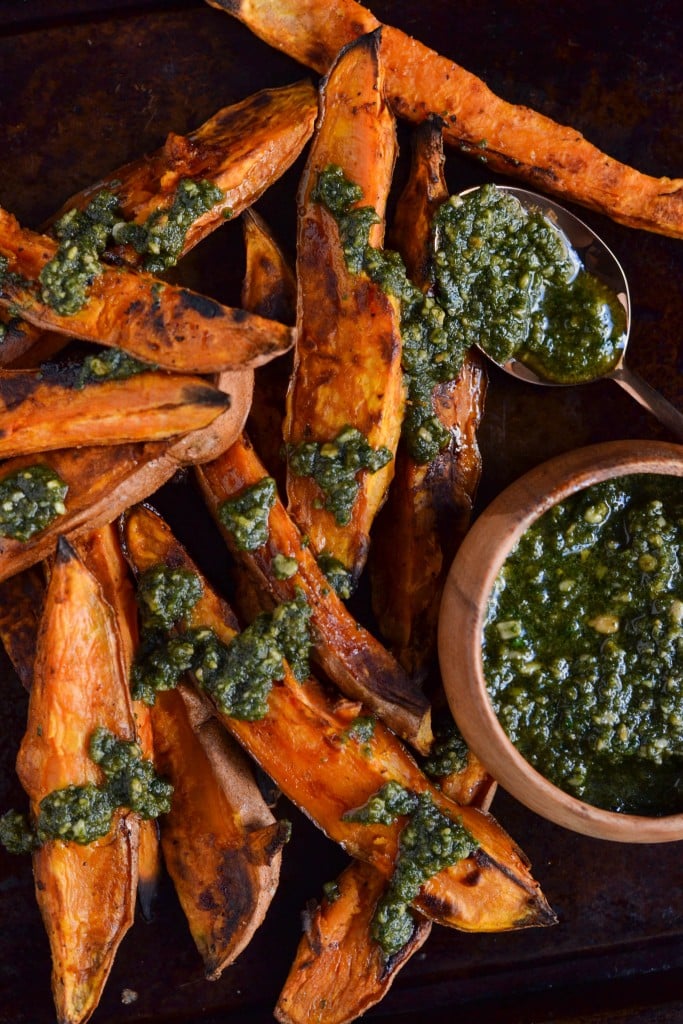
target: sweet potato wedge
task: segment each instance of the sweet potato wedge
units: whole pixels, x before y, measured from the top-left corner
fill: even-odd
[[[431,931],[432,922],[414,912],[414,927],[410,940],[395,954],[387,959],[372,935],[372,924],[378,905],[387,888],[386,878],[368,863],[354,860],[337,878],[319,904],[303,912],[303,934],[275,1010],[275,1018],[283,1024],[349,1024],[384,997],[402,968],[423,945]],[[493,781],[472,758],[463,771],[448,776],[448,787],[441,785],[445,794],[456,802],[488,809]]]
[[[555,917],[529,870],[528,861],[493,818],[478,810],[454,804],[430,784],[396,737],[380,723],[376,723],[371,737],[359,739],[349,729],[359,716],[361,705],[331,700],[312,678],[300,685],[287,670],[283,682],[272,685],[266,716],[252,722],[230,717],[215,709],[222,723],[287,796],[325,832],[352,855],[371,863],[388,878],[396,863],[402,822],[389,825],[360,824],[344,815],[362,805],[390,779],[418,794],[428,793],[435,806],[452,820],[460,820],[478,844],[472,854],[427,879],[412,905],[431,920],[467,931],[492,931],[554,923]],[[123,516],[124,552],[137,573],[160,564],[199,572],[160,516],[140,505]],[[226,643],[236,635],[221,613],[221,602],[201,574],[203,593],[187,619],[187,625],[209,627]]]
[[[0,459],[62,448],[155,441],[171,437],[207,426],[231,404],[228,395],[201,378],[161,372],[143,372],[124,380],[113,380],[74,387],[68,383],[68,369],[44,367],[40,370],[0,370]]]
[[[386,878],[370,865],[356,860],[335,881],[333,895],[325,898],[313,911],[304,912],[304,932],[274,1012],[275,1019],[284,1024],[350,1024],[383,998],[402,966],[423,946],[431,931],[432,923],[420,915],[415,914],[415,928],[409,942],[387,962],[380,947],[370,936],[370,926],[376,907],[386,888]]]
[[[309,536],[313,550],[339,560],[357,579],[367,558],[370,527],[390,484],[404,407],[399,304],[363,271],[356,273],[347,266],[344,246],[335,217],[315,196],[320,173],[335,165],[361,190],[363,198],[353,207],[373,206],[379,221],[370,228],[370,245],[382,245],[384,213],[396,156],[395,122],[384,100],[378,36],[368,36],[341,53],[321,89],[321,111],[300,188],[297,254],[298,316],[294,372],[288,396],[284,433],[289,450],[287,480],[289,510],[302,531]],[[362,468],[355,474],[358,490],[351,507],[340,514],[310,474],[298,475],[291,449],[308,441],[332,449],[348,426],[359,432],[372,449],[386,452],[389,460],[374,472]]]
[[[31,324],[76,338],[122,349],[138,359],[176,372],[211,373],[257,366],[288,350],[294,341],[291,328],[241,310],[223,306],[214,300],[181,287],[171,285],[140,271],[104,265],[89,287],[86,304],[75,313],[61,314],[41,299],[39,279],[41,271],[57,253],[58,245],[53,239],[21,227],[12,215],[0,209],[0,254],[6,261],[5,273],[0,268],[0,305],[10,307]]]
[[[125,165],[71,198],[53,219],[74,208],[83,209],[103,188],[116,195],[125,220],[142,223],[153,214],[172,206],[180,180],[209,181],[223,191],[224,197],[210,210],[196,219],[187,232],[180,256],[184,255],[225,219],[235,217],[252,204],[291,166],[312,134],[318,103],[316,90],[310,82],[303,81],[279,88],[262,90],[230,106],[223,108],[187,136],[171,133],[159,151]],[[114,246],[113,254],[136,266],[142,261],[133,248]]]
[[[376,521],[371,556],[372,605],[380,633],[407,672],[416,679],[423,679],[435,662],[437,620],[443,582],[459,544],[468,528],[482,466],[475,434],[483,413],[487,374],[482,360],[474,352],[467,356],[458,378],[437,384],[432,391],[432,409],[447,433],[448,441],[435,458],[425,464],[414,461],[405,443],[401,443],[396,460],[396,471],[386,504]],[[449,197],[444,175],[444,161],[441,120],[429,119],[416,128],[413,139],[413,156],[408,180],[398,202],[391,240],[404,259],[409,277],[426,292],[430,289],[432,273],[431,223],[435,210]]]
[[[0,535],[0,581],[49,556],[53,550],[58,534],[64,534],[73,539],[114,520],[127,507],[146,498],[174,475],[182,467],[215,457],[231,444],[244,425],[250,404],[253,376],[251,371],[221,375],[220,388],[230,395],[231,404],[228,410],[220,414],[209,426],[168,441],[75,449],[66,449],[8,460],[0,467],[0,485],[7,476],[27,466],[38,464],[51,467],[68,487],[65,503],[66,511],[40,532],[25,541]]]
[[[197,471],[202,492],[236,560],[258,584],[261,591],[273,603],[294,599],[298,588],[303,591],[311,608],[314,631],[315,657],[326,673],[342,691],[353,699],[362,701],[388,725],[420,751],[426,752],[432,742],[429,703],[419,688],[411,682],[399,665],[374,637],[355,620],[335,593],[281,502],[276,498],[268,517],[268,542],[254,551],[240,551],[231,532],[221,523],[218,513],[220,505],[263,480],[267,475],[248,439],[243,434],[223,455]],[[278,558],[295,560],[296,570],[285,579],[277,572]]]
[[[134,654],[138,644],[137,606],[129,567],[122,553],[117,528],[112,524],[107,524],[78,538],[74,545],[84,563],[99,583],[103,596],[114,613],[120,639],[125,678],[129,680]],[[158,822],[153,819],[139,821],[138,868],[138,901],[144,918],[150,921],[161,872],[161,858]],[[154,761],[154,747],[150,709],[144,702],[133,700],[131,704],[135,727],[135,735],[144,759]]]
[[[51,791],[73,784],[101,781],[100,770],[88,756],[89,737],[101,725],[123,739],[133,739],[133,720],[115,620],[96,580],[64,540],[59,544],[48,587],[38,640],[34,678],[30,697],[27,729],[17,760],[18,775],[31,800],[33,815],[37,815],[40,802]],[[138,817],[122,810],[116,812],[109,835],[86,846],[49,839],[33,855],[36,894],[50,942],[53,961],[52,984],[58,1019],[65,1024],[85,1022],[95,1009],[121,939],[132,923],[137,872]]]
[[[590,207],[623,224],[674,237],[683,237],[683,178],[651,177],[606,155],[573,128],[561,125],[531,108],[511,104],[494,94],[481,79],[399,30],[385,24],[382,33],[381,52],[386,71],[386,94],[396,114],[418,123],[431,114],[445,117],[445,141],[486,161],[491,169],[520,178],[545,191]],[[332,10],[319,0],[207,0],[212,5],[237,17],[265,42],[320,72],[327,72],[340,49],[359,36],[375,30],[381,23],[356,0],[341,0]]]
[[[262,922],[278,885],[282,847],[289,835],[289,824],[275,821],[255,784],[248,759],[211,714],[205,703],[185,685],[176,690],[160,694],[151,712],[157,766],[175,787],[172,809],[162,820],[161,831],[164,860],[182,906],[208,978],[214,980],[238,957]]]
[[[289,324],[294,322],[296,314],[296,280],[284,254],[263,219],[252,210],[246,210],[242,216],[245,242],[246,266],[241,299],[243,307],[251,312]],[[292,352],[257,369],[255,374],[254,397],[247,424],[248,433],[270,474],[277,482],[280,493],[285,494],[286,482],[285,461],[283,457],[283,424],[285,412],[285,398],[292,369]]]

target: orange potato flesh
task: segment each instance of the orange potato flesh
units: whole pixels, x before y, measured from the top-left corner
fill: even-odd
[[[138,640],[137,619],[138,615],[134,589],[128,565],[122,553],[117,528],[111,524],[107,524],[81,537],[75,543],[77,551],[100,585],[104,597],[114,612],[119,632],[126,681],[130,678],[131,667]],[[151,819],[139,821],[138,876],[138,901],[144,917],[150,920],[161,873],[161,855],[157,820]],[[144,702],[132,700],[132,706],[136,738],[144,759],[154,760],[154,748],[150,709]]]
[[[288,797],[326,833],[354,856],[371,863],[386,877],[391,875],[396,860],[401,826],[364,825],[344,819],[344,813],[362,805],[388,780],[394,780],[416,793],[428,793],[444,814],[460,820],[480,844],[473,854],[427,880],[413,904],[422,913],[438,923],[468,931],[494,931],[554,923],[554,915],[530,873],[527,860],[493,818],[478,810],[452,803],[430,784],[394,734],[377,722],[371,740],[362,744],[348,737],[347,729],[360,713],[360,705],[331,700],[312,679],[300,686],[287,670],[283,683],[274,683],[266,716],[256,721],[237,720],[216,710],[223,724]],[[124,550],[137,573],[161,563],[198,571],[162,519],[149,509],[140,506],[126,514],[124,521]],[[236,635],[220,614],[221,601],[203,578],[203,595],[189,616],[188,626],[209,626],[227,643]]]
[[[78,389],[60,384],[58,376],[51,378],[38,371],[22,370],[0,370],[0,458],[11,458],[19,455],[69,447],[161,440],[207,426],[230,405],[229,397],[201,378],[158,372],[143,372],[125,380],[94,383]]]
[[[282,1024],[350,1024],[384,997],[399,970],[423,945],[431,931],[431,922],[416,914],[415,928],[409,942],[386,963],[380,947],[370,936],[370,926],[376,905],[386,889],[386,879],[369,864],[355,861],[337,878],[334,900],[325,900],[305,920],[305,931],[275,1010],[275,1018]]]
[[[320,173],[330,165],[340,166],[347,177],[362,188],[363,198],[356,206],[373,206],[381,220],[369,233],[372,246],[383,244],[383,218],[396,155],[395,123],[383,99],[381,67],[375,37],[368,37],[343,53],[325,81],[321,96],[321,112],[300,188],[297,255],[298,315],[294,371],[288,395],[284,434],[288,444],[332,441],[347,425],[358,429],[374,450],[385,446],[394,455],[398,444],[404,404],[398,300],[389,296],[364,273],[354,274],[347,267],[336,221],[327,209],[310,197]],[[290,512],[316,553],[324,550],[358,577],[367,557],[370,526],[385,496],[394,471],[393,458],[376,473],[358,472],[359,489],[348,524],[340,524],[332,513],[321,506],[321,490],[311,477],[296,475],[288,464],[287,489]]]
[[[41,798],[54,790],[73,784],[101,781],[101,772],[88,755],[88,741],[94,729],[102,725],[124,740],[135,736],[130,700],[115,619],[97,582],[72,549],[62,540],[52,569],[38,640],[33,684],[30,696],[27,729],[17,758],[17,771],[36,815]],[[82,1024],[95,1009],[121,939],[132,923],[137,875],[138,823],[134,815],[119,810],[108,835],[86,846],[51,839],[33,854],[36,894],[50,942],[53,962],[52,984],[58,1019],[65,1024]]]
[[[397,115],[419,123],[431,114],[445,117],[444,137],[447,142],[486,161],[493,170],[521,178],[534,187],[596,210],[625,225],[675,237],[683,237],[683,179],[647,175],[606,155],[571,126],[563,126],[529,107],[514,105],[495,95],[480,78],[396,28],[386,25],[382,29],[381,53],[386,69],[386,94]],[[207,0],[212,5],[237,17],[264,41],[302,63],[325,73],[341,48],[359,36],[377,29],[380,22],[356,0],[339,0],[332,9],[321,0]]]

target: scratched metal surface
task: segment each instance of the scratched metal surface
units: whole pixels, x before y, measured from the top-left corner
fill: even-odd
[[[4,0],[0,7],[0,203],[35,228],[72,193],[109,170],[159,145],[169,130],[186,132],[222,106],[263,87],[292,81],[309,73],[259,42],[231,18],[198,2]],[[590,840],[549,825],[500,792],[493,812],[531,857],[537,877],[560,919],[552,930],[470,937],[437,929],[368,1019],[439,1023],[467,1013],[493,1024],[671,1023],[683,1021],[683,872],[680,844],[628,847]],[[646,5],[576,0],[551,7],[540,0],[476,0],[415,2],[376,0],[374,11],[477,73],[498,93],[576,127],[606,152],[651,174],[683,175],[683,74],[680,58],[681,18],[675,0],[656,0]],[[206,982],[170,885],[164,883],[153,923],[137,922],[124,941],[94,1020],[98,1024],[189,1021],[268,1022],[297,942],[302,908],[345,863],[344,855],[284,802],[280,810],[294,821],[294,838],[285,852],[282,883],[265,923],[248,949],[217,983]],[[610,383],[567,389],[533,389],[493,373],[482,437],[485,470],[480,495],[481,505],[523,470],[564,449],[607,438],[667,436]],[[600,232],[623,261],[635,305],[629,363],[671,399],[680,403],[683,242],[622,228],[599,215],[576,210]],[[0,853],[0,1023],[49,1024],[54,1018],[49,988],[49,952],[33,896],[30,865]],[[242,267],[240,225],[226,225],[196,256],[185,272],[188,282],[220,298],[236,301]],[[0,657],[0,810],[22,804],[13,765],[25,718],[26,699],[6,660]],[[164,488],[159,504],[213,572],[219,543],[189,483]],[[298,165],[258,203],[291,253]],[[487,179],[487,171],[476,161],[451,153],[447,164],[453,191]],[[138,994],[133,1002],[122,1002],[124,990]]]

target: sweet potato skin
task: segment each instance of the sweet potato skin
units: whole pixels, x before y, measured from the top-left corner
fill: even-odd
[[[197,947],[203,959],[207,978],[215,980],[247,945],[264,918],[278,884],[282,846],[287,836],[286,823],[278,824],[262,799],[244,754],[220,726],[202,700],[185,686],[159,695],[152,711],[157,766],[174,785],[173,808],[162,820],[161,835],[165,861]]]
[[[321,112],[300,187],[297,256],[298,310],[294,373],[288,394],[284,433],[288,446],[308,441],[332,442],[347,425],[359,430],[373,449],[386,448],[393,458],[374,474],[362,469],[356,476],[360,487],[347,523],[341,523],[332,512],[321,506],[321,491],[311,476],[297,476],[288,460],[287,489],[290,514],[310,539],[313,550],[338,559],[357,579],[368,555],[370,525],[381,505],[394,472],[393,459],[398,443],[404,404],[399,303],[363,272],[357,274],[348,269],[336,221],[330,212],[311,196],[321,172],[331,165],[340,166],[347,177],[361,188],[364,197],[356,206],[372,206],[381,220],[371,228],[370,243],[380,247],[384,232],[384,215],[396,154],[395,123],[384,101],[377,37],[369,36],[341,53],[324,84],[321,95]]]
[[[30,692],[32,682],[38,633],[45,595],[45,584],[44,575],[40,567],[33,566],[0,583],[0,639],[23,686]]]
[[[390,778],[418,793],[428,793],[445,814],[460,819],[480,844],[474,854],[427,880],[413,905],[423,914],[443,924],[465,930],[499,930],[551,923],[556,919],[528,869],[526,858],[492,818],[478,810],[453,804],[431,785],[393,734],[377,722],[371,739],[362,743],[349,739],[347,729],[360,713],[361,706],[347,701],[334,704],[311,678],[302,686],[286,671],[283,683],[275,683],[269,698],[269,709],[264,718],[251,722],[230,718],[215,709],[223,724],[290,799],[330,837],[342,845],[350,854],[373,864],[386,878],[392,873],[397,854],[400,826],[364,825],[343,818],[344,813],[362,805]],[[124,520],[124,550],[137,573],[161,563],[198,571],[163,521],[150,510],[140,507],[127,513]],[[189,626],[209,626],[228,643],[235,633],[220,614],[220,601],[204,579],[204,592],[189,617]]]
[[[18,753],[17,771],[36,815],[40,800],[53,790],[72,784],[101,781],[100,770],[88,757],[87,746],[92,731],[102,725],[123,739],[132,739],[134,734],[131,708],[114,616],[104,599],[96,581],[72,549],[62,542],[53,566],[40,627],[33,684],[30,695],[27,730]],[[138,823],[136,816],[119,810],[108,836],[85,847],[56,840],[47,841],[33,856],[37,899],[50,941],[53,960],[53,993],[60,1024],[82,1024],[95,1009],[121,939],[132,923],[137,872]]]
[[[514,105],[496,96],[478,77],[399,30],[385,24],[382,33],[382,56],[386,66],[386,93],[397,115],[417,123],[431,114],[445,117],[445,141],[486,161],[491,169],[519,178],[547,192],[591,208],[624,225],[676,237],[683,237],[683,179],[649,176],[606,155],[573,128],[562,125],[528,107]],[[212,5],[237,17],[264,41],[322,73],[329,68],[340,48],[359,36],[375,30],[381,23],[356,0],[342,0],[331,10],[318,0],[207,0]]]

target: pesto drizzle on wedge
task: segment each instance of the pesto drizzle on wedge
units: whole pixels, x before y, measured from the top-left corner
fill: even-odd
[[[134,660],[131,677],[133,697],[154,705],[157,692],[175,687],[184,673],[191,672],[198,684],[226,715],[243,720],[258,720],[268,712],[268,699],[273,682],[284,678],[286,662],[297,680],[304,680],[309,674],[308,658],[311,644],[309,625],[311,611],[302,595],[258,616],[248,627],[226,644],[208,627],[186,627],[185,622],[201,595],[201,582],[196,574],[185,570],[171,569],[161,564],[151,568],[141,576],[138,588],[138,603],[142,619],[141,642]]]
[[[11,810],[0,819],[0,842],[10,853],[26,853],[53,839],[85,845],[108,835],[114,814],[118,808],[129,808],[145,820],[155,818],[170,811],[173,787],[157,775],[152,762],[144,759],[137,743],[119,739],[107,729],[100,727],[93,732],[89,742],[89,757],[102,771],[106,781],[99,785],[94,783],[74,784],[52,791],[41,800],[37,820],[33,826],[27,816]]]
[[[393,780],[383,786],[361,807],[345,814],[343,820],[390,826],[400,817],[407,817],[400,836],[398,856],[387,890],[378,902],[370,931],[387,959],[399,952],[411,939],[416,924],[410,910],[410,905],[426,881],[446,868],[471,855],[479,844],[459,820],[452,819],[439,810],[429,793],[416,794]]]
[[[15,471],[0,480],[0,535],[24,542],[46,528],[54,521],[66,512],[64,501],[69,487],[50,466],[38,463]]]

